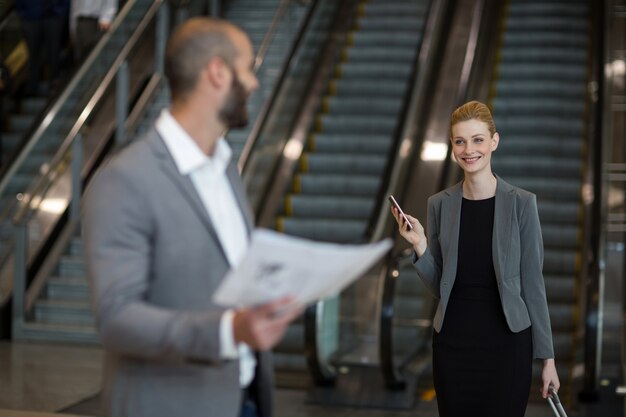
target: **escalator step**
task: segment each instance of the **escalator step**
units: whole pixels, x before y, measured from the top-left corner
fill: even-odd
[[[278,218],[278,230],[287,234],[315,240],[321,240],[329,242],[344,243],[358,243],[364,235],[367,224],[367,220],[343,219],[338,220],[330,219],[305,219],[288,217]]]
[[[502,62],[499,67],[498,74],[501,80],[506,80],[510,79],[515,80],[531,79],[532,80],[539,79],[548,80],[546,79],[566,80],[581,83],[585,82],[587,75],[587,71],[586,67],[559,64],[541,63],[531,63],[527,64]]]
[[[344,63],[339,66],[340,73],[342,78],[346,78],[351,80],[368,79],[374,79],[378,80],[385,79],[406,79],[411,73],[412,66],[410,62],[404,63],[395,63],[391,65],[386,63],[373,63],[371,62],[366,65],[358,61],[354,62]],[[410,54],[408,58],[413,58]]]
[[[570,178],[575,177],[580,178],[582,171],[581,160],[576,158],[556,157],[548,157],[538,154],[542,156],[529,155],[528,157],[514,156],[495,156],[492,163],[494,171],[505,177],[515,177],[524,175],[530,177],[540,177],[551,176],[561,178]]]
[[[532,137],[518,135],[506,134],[500,136],[500,141],[496,152],[493,158],[494,163],[501,158],[509,158],[505,155],[515,155],[518,157],[541,155],[547,157],[567,157],[582,158],[582,141],[573,141],[571,136],[565,135],[559,137],[543,135],[544,136],[535,135]]]
[[[358,129],[370,132],[376,134],[386,134],[391,135],[396,125],[397,121],[397,117],[387,117],[378,115],[372,116],[363,116],[341,115],[325,114],[320,117],[320,131],[331,133],[353,133],[357,125]]]
[[[572,138],[582,138],[584,120],[582,118],[560,117],[539,115],[531,116],[506,116],[500,115],[495,118],[496,125],[501,132],[508,134],[526,134],[530,136],[534,134],[559,135],[566,135]]]
[[[520,31],[516,32],[505,32],[504,37],[504,49],[508,49],[509,47],[530,46],[561,47],[566,48],[583,49],[587,48],[588,40],[585,34],[581,33],[571,33],[565,34],[557,32],[543,32]]]
[[[393,80],[384,80],[384,82],[378,82],[374,83],[369,80],[357,80],[341,79],[341,80],[330,82],[330,90],[337,95],[342,96],[373,97],[399,97],[405,92],[406,84],[404,80],[395,83]]]
[[[325,174],[299,174],[295,177],[296,189],[303,193],[322,195],[366,196],[371,197],[377,193],[381,178],[361,175],[359,176],[352,176]]]
[[[309,142],[314,150],[321,152],[338,152],[371,153],[382,153],[387,152],[391,144],[390,136],[384,135],[374,135],[370,134],[356,135],[343,134],[338,135],[323,133],[319,133],[312,136]],[[373,105],[379,102],[377,101],[371,104]]]
[[[573,64],[585,66],[587,61],[587,55],[585,49],[571,48],[563,48],[539,46],[527,46],[523,47],[512,48],[503,50],[501,56],[501,62],[506,63],[540,63],[563,64]]]
[[[553,2],[516,3],[509,4],[509,15],[521,16],[544,17],[548,16],[553,17],[584,17],[586,14],[588,9],[584,1],[577,5],[572,1],[562,2],[563,3]]]
[[[504,177],[507,181],[523,189],[527,190],[536,194],[539,201],[550,200],[559,200],[563,203],[567,201],[579,203],[581,197],[580,178],[569,179],[565,178],[543,178],[511,177]]]
[[[499,97],[510,95],[511,96],[527,97],[558,98],[576,100],[580,100],[584,99],[585,93],[585,86],[575,82],[560,80],[523,80],[508,79],[497,81],[496,88]]]
[[[326,197],[314,196],[297,194],[293,194],[286,197],[286,203],[289,215],[296,218],[301,217],[348,219],[352,218],[356,219],[367,220],[371,214],[374,206],[373,201],[368,198],[350,197],[346,196]]]
[[[347,174],[380,175],[382,174],[386,164],[386,155],[373,155],[369,154],[361,155],[335,154],[329,154],[318,152],[313,153],[305,153],[301,162],[302,165],[306,165],[306,172],[315,173],[340,174]]]
[[[391,30],[395,31],[398,30],[417,31],[417,28],[421,28],[424,22],[422,17],[400,16],[364,16],[358,20],[358,29],[364,31]]]
[[[374,65],[373,62],[380,62],[376,68],[383,69],[389,66],[384,64],[391,63],[403,64],[410,68],[415,55],[415,45],[402,46],[396,47],[390,45],[384,46],[358,45],[347,48],[346,55],[346,64],[363,65],[364,61],[368,61],[368,65]]]
[[[333,114],[344,114],[348,113],[361,114],[369,114],[387,116],[396,116],[402,107],[400,101],[388,98],[384,98],[376,100],[368,100],[364,98],[344,97],[331,96],[326,99],[326,104],[328,108],[328,113]],[[385,140],[389,141],[388,136]]]
[[[544,30],[554,32],[561,34],[566,34],[579,32],[581,27],[587,29],[588,21],[586,17],[578,17],[574,16],[568,17],[563,16],[553,17],[522,16],[510,15],[507,21],[507,31],[513,32],[520,31],[525,32],[540,31]]]
[[[493,106],[501,113],[513,114],[517,115],[536,114],[555,116],[561,116],[582,117],[585,111],[584,104],[581,100],[567,100],[542,97],[541,99],[522,97],[516,97],[505,96],[494,99]]]

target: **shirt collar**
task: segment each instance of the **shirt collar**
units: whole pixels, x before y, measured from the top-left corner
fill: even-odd
[[[217,172],[225,172],[232,155],[232,151],[224,138],[220,137],[216,143],[215,150],[212,156],[206,156],[191,137],[171,114],[168,109],[163,109],[158,118],[155,125],[158,132],[161,136],[179,171],[182,175],[186,175],[206,166],[211,168]]]

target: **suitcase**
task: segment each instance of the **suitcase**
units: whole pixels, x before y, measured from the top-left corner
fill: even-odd
[[[568,417],[561,403],[557,393],[552,385],[549,388],[549,395],[547,399],[556,417]]]

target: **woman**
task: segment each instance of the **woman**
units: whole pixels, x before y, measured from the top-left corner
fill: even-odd
[[[480,102],[472,101],[454,110],[450,121],[451,145],[455,159],[464,172],[464,181],[428,198],[428,239],[419,220],[407,215],[413,229],[403,221],[399,212],[393,207],[392,212],[399,225],[401,235],[414,247],[414,267],[430,292],[440,300],[433,323],[433,372],[440,416],[524,417],[530,390],[533,358],[543,360],[541,395],[547,398],[549,384],[558,390],[560,385],[555,366],[549,315],[542,272],[543,246],[535,195],[506,183],[491,172],[491,155],[498,147],[499,137],[489,109]]]

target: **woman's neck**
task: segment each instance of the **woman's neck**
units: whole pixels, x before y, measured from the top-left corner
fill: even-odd
[[[495,196],[497,183],[497,178],[490,172],[483,173],[478,173],[471,175],[465,175],[465,179],[463,183],[463,195],[466,199],[477,200],[487,199]]]

